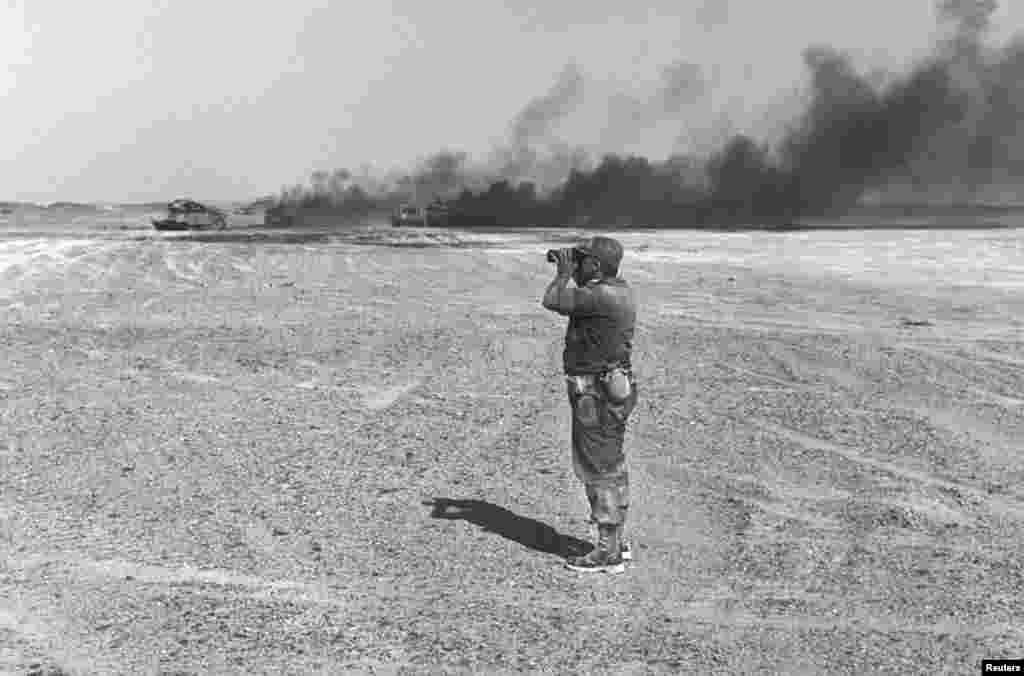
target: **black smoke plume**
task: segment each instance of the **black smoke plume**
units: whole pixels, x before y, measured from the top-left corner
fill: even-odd
[[[528,181],[543,188],[551,187],[563,180],[569,171],[585,165],[589,159],[586,153],[559,140],[557,134],[559,124],[582,103],[585,91],[585,75],[577,64],[569,63],[563,69],[550,89],[542,95],[530,101],[514,118],[509,128],[507,145],[494,151],[487,170],[498,179],[513,182]]]
[[[668,121],[677,121],[685,116],[689,106],[700,101],[708,91],[709,85],[700,66],[685,60],[678,60],[661,68],[656,89],[643,95],[619,92],[613,95],[607,103],[608,119],[600,141],[603,147],[615,146],[658,124]]]
[[[567,65],[549,91],[529,103],[511,122],[507,145],[481,166],[472,166],[464,154],[443,152],[385,191],[371,192],[348,176],[317,174],[306,198],[328,195],[335,201],[426,199],[434,194],[454,197],[452,222],[459,225],[552,225],[679,227],[734,225],[767,226],[846,211],[869,193],[902,199],[962,201],[981,198],[987,186],[1017,183],[1024,174],[1024,131],[1019,123],[1024,106],[1024,39],[994,48],[987,41],[995,0],[942,0],[938,11],[948,31],[929,57],[905,74],[880,78],[859,72],[847,56],[827,47],[810,47],[803,53],[808,75],[808,102],[778,142],[770,144],[736,134],[708,157],[674,156],[665,161],[610,154],[594,163],[586,152],[558,140],[558,125],[582,103],[586,78],[577,65]],[[648,100],[627,101],[628,116],[643,124],[660,115],[681,115],[705,87],[699,68],[681,61],[664,69],[659,92]]]

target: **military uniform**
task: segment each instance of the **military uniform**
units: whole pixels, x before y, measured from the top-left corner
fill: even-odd
[[[637,403],[638,393],[632,370],[631,355],[636,317],[636,297],[625,280],[616,275],[623,248],[611,238],[596,237],[576,249],[583,255],[597,257],[604,269],[614,271],[616,276],[604,275],[588,280],[576,289],[562,288],[545,297],[545,307],[568,317],[563,363],[572,415],[572,454],[574,471],[584,486],[591,511],[591,520],[597,524],[601,538],[595,551],[577,570],[621,570],[621,532],[629,507],[629,477],[623,445],[627,421]],[[599,550],[607,544],[611,553],[605,557]]]

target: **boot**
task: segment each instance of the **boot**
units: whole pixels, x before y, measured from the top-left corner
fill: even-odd
[[[628,563],[633,561],[633,554],[632,547],[625,533],[624,524],[618,524],[620,551],[623,561]],[[590,523],[596,529],[597,522],[591,516]]]
[[[628,563],[633,561],[633,550],[625,532],[624,523],[620,523],[617,527],[620,552],[622,559]]]
[[[603,572],[620,573],[625,571],[625,565],[622,558],[620,542],[620,526],[604,524],[598,524],[598,540],[594,549],[585,556],[571,557],[567,558],[566,563],[567,568],[580,572]]]

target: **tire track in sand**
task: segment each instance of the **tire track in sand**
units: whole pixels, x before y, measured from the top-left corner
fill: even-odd
[[[381,389],[363,398],[363,406],[373,411],[380,411],[392,406],[399,398],[412,392],[419,387],[423,382],[419,379],[414,379],[405,383]]]
[[[895,344],[897,348],[920,353],[942,361],[960,361],[975,366],[980,363],[998,368],[1009,368],[1024,369],[1024,360],[1011,356],[987,350],[974,346],[968,348],[960,345],[949,345],[933,346],[903,342]],[[947,351],[942,347],[949,347],[958,348],[958,353]]]
[[[222,569],[198,569],[187,565],[176,568],[140,563],[118,558],[102,560],[84,559],[76,555],[51,555],[26,558],[19,563],[23,570],[51,564],[63,565],[65,572],[80,579],[113,579],[161,585],[195,585],[202,592],[211,593],[203,587],[215,586],[232,595],[258,599],[288,600],[320,606],[332,606],[353,610],[372,601],[359,592],[332,590],[325,586],[289,580],[272,580]],[[978,637],[1005,636],[1024,637],[1024,629],[1014,624],[1002,623],[979,626],[964,623],[953,618],[937,622],[919,622],[897,616],[880,616],[876,613],[846,617],[822,617],[811,615],[759,615],[751,611],[732,608],[736,597],[723,590],[713,590],[705,596],[665,611],[666,616],[679,620],[724,626],[787,629],[835,630],[936,635],[961,635]],[[70,649],[66,641],[58,640],[55,629],[32,619],[32,614],[0,609],[0,628],[16,628],[35,645],[45,647],[51,656],[58,654],[66,665],[96,665],[97,660]]]
[[[160,585],[193,585],[197,587],[210,587],[250,598],[298,601],[311,604],[350,607],[358,604],[357,599],[340,597],[337,590],[329,590],[326,586],[286,579],[270,579],[219,568],[200,569],[186,564],[178,567],[141,563],[118,557],[103,559],[91,559],[74,552],[41,555],[30,555],[19,559],[9,558],[5,567],[10,571],[28,572],[46,566],[48,576],[52,578],[60,571],[75,579],[108,579]]]
[[[30,663],[59,668],[62,672],[87,674],[98,673],[117,673],[119,665],[112,660],[72,642],[68,621],[51,611],[44,611],[39,604],[27,602],[0,595],[0,636],[7,632],[9,638],[3,642],[5,650],[0,653],[0,674],[28,673],[25,669]],[[18,671],[5,671],[8,666],[17,667]]]
[[[976,638],[1024,638],[1024,629],[1019,624],[1007,622],[971,625],[953,618],[931,622],[923,622],[891,615],[885,616],[873,612],[845,617],[823,617],[803,615],[761,615],[751,611],[725,609],[722,605],[722,599],[712,597],[693,601],[682,608],[665,613],[675,619],[722,626],[783,630],[845,631],[894,635],[902,633],[921,634],[935,637],[946,636],[968,636]]]
[[[746,422],[778,437],[810,449],[834,454],[856,463],[914,482],[943,489],[958,494],[969,495],[982,502],[986,503],[996,512],[1024,520],[1024,505],[995,496],[981,489],[962,483],[938,477],[928,473],[887,461],[870,457],[851,448],[805,434],[799,431],[763,419],[751,418]]]
[[[6,558],[3,568],[7,573],[28,573],[45,567],[45,576],[51,580],[64,576],[71,579],[65,593],[72,593],[82,581],[120,581],[126,584],[145,584],[171,587],[187,585],[200,593],[265,600],[298,602],[321,607],[328,606],[352,609],[364,603],[361,599],[345,598],[351,594],[344,590],[329,590],[326,586],[291,580],[274,580],[223,569],[200,569],[189,566],[171,567],[140,563],[121,558],[91,559],[74,552]],[[73,640],[72,622],[46,601],[37,602],[28,597],[21,599],[0,594],[0,636],[13,636],[11,655],[0,654],[0,675],[10,663],[22,673],[25,666],[32,663],[57,667],[69,673],[118,673],[121,665]]]
[[[7,284],[0,286],[0,297],[8,297],[22,290],[21,283],[36,282],[57,276],[66,276],[72,272],[79,273],[83,278],[92,280],[108,276],[110,272],[110,261],[115,260],[120,252],[130,245],[124,242],[104,243],[88,240],[76,240],[52,242],[47,240],[31,240],[33,241],[0,243],[0,276],[6,277]]]

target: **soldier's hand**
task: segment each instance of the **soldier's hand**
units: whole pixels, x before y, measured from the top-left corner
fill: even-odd
[[[569,248],[558,249],[557,260],[557,271],[559,275],[571,276],[575,270],[575,254],[574,249]]]

